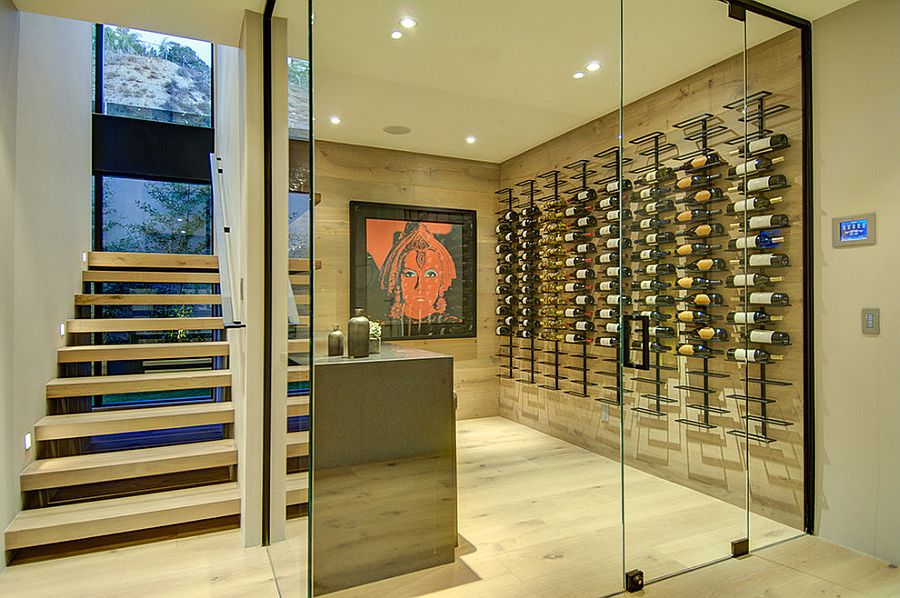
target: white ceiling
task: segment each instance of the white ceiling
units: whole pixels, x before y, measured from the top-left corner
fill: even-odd
[[[620,36],[619,0],[320,0],[315,3],[314,53],[316,137],[335,141],[499,162],[617,108],[619,100],[620,37],[624,37],[624,102],[635,100],[741,51],[743,44],[742,24],[725,17],[726,6],[716,0],[624,0],[624,34]],[[140,28],[237,46],[244,9],[262,11],[265,0],[13,0],[20,10]],[[278,0],[276,14],[289,19],[289,53],[305,58],[307,46],[307,0]],[[855,0],[769,0],[770,5],[813,21]],[[785,31],[786,27],[751,14],[747,23],[748,45],[754,45]],[[395,41],[388,36],[402,14],[415,15],[420,25]],[[594,58],[605,66],[580,80],[571,79],[572,73]],[[381,131],[387,125],[408,126],[413,133],[397,137]],[[335,127],[326,117],[338,113],[344,121]],[[479,139],[474,145],[464,143],[470,133]]]

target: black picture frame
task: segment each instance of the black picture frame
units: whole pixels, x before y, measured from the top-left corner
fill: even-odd
[[[350,309],[362,308],[370,319],[382,322],[382,340],[389,341],[443,338],[473,338],[477,336],[477,245],[476,212],[469,210],[351,201],[349,205],[350,219]],[[456,275],[437,296],[438,311],[422,319],[408,318],[405,313],[399,270],[394,284],[382,280],[381,269],[370,254],[367,236],[367,221],[372,220],[390,220],[407,223],[393,235],[393,244],[403,240],[407,234],[420,234],[440,242],[453,259]],[[426,227],[417,227],[417,223],[433,223],[457,225],[446,234],[431,234]],[[402,311],[399,317],[390,313]]]

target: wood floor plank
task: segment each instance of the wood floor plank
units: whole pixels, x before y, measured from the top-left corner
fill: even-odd
[[[219,284],[220,277],[218,272],[156,271],[97,270],[87,270],[82,273],[82,282],[107,283],[161,283],[184,284]]]
[[[197,269],[218,270],[218,257],[213,255],[174,254],[158,253],[115,252],[89,252],[87,262],[88,269],[99,268],[125,268],[170,269]]]
[[[234,423],[234,409],[231,402],[209,403],[99,411],[84,413],[45,416],[35,424],[35,441],[43,441],[86,437],[96,435],[113,434],[178,428],[204,425],[229,424]]]
[[[100,362],[124,360],[182,359],[187,358],[227,356],[229,352],[229,345],[227,341],[211,341],[209,342],[160,343],[129,344],[121,345],[91,345],[64,347],[58,350],[58,363]]]
[[[236,514],[240,512],[240,496],[236,482],[208,486],[82,503],[21,511],[7,527],[5,534],[7,550],[151,528]]]
[[[58,378],[46,383],[46,395],[48,399],[59,398],[88,396],[106,394],[181,390],[190,389],[228,387],[231,383],[231,370],[200,370],[198,371],[168,372],[154,373]]]
[[[75,294],[75,306],[100,305],[219,305],[221,301],[221,296],[217,294],[191,294],[187,293],[169,294],[131,294]]]
[[[92,319],[69,319],[66,324],[66,332],[71,333],[120,332],[155,331],[186,330],[217,330],[225,328],[221,317],[215,318],[190,317],[188,318],[114,318]]]
[[[287,457],[291,457],[308,456],[309,452],[309,432],[305,431],[300,432],[287,433]]]
[[[141,449],[117,451],[37,460],[28,465],[20,476],[21,490],[27,491],[141,477],[179,472],[185,472],[237,464],[237,451],[233,438],[215,441],[173,445]]]

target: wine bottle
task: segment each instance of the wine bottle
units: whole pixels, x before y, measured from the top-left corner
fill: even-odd
[[[677,247],[675,251],[676,254],[681,256],[694,255],[708,255],[710,252],[721,248],[721,246],[716,244],[696,243],[687,243]]]
[[[783,161],[784,157],[779,157],[771,159],[764,156],[749,160],[741,164],[729,168],[728,173],[728,177],[732,178],[747,175],[763,173],[773,168],[775,164]]]
[[[510,316],[505,317],[503,320],[504,324],[508,326],[514,326],[517,324],[517,320],[515,316],[510,315]]]
[[[632,230],[645,230],[659,229],[667,225],[669,221],[654,216],[652,217],[643,219],[633,224]]]
[[[516,331],[515,336],[526,339],[534,337],[534,333],[531,331],[526,329],[524,330],[521,329]]]
[[[689,263],[682,267],[687,271],[692,272],[713,272],[726,270],[727,266],[725,260],[718,258],[702,258]]]
[[[746,191],[751,193],[756,192],[761,192],[773,189],[788,187],[788,181],[785,175],[772,175],[754,178],[746,181]],[[742,180],[728,190],[745,192],[745,182]]]
[[[618,209],[620,205],[618,196],[613,196],[602,199],[596,203],[597,208],[601,210],[607,210]]]
[[[612,266],[607,268],[605,272],[606,276],[616,278],[620,276],[624,277],[628,277],[632,276],[632,270],[628,267],[624,267]]]
[[[705,324],[712,321],[712,316],[706,312],[699,310],[684,310],[678,312],[677,319],[682,322],[689,323],[698,323]]]
[[[619,310],[616,308],[605,308],[595,312],[595,318],[606,319],[617,319],[619,316]]]
[[[675,337],[676,333],[675,328],[668,326],[653,326],[648,328],[649,335],[660,338],[668,338]]]
[[[507,263],[502,263],[497,266],[495,270],[497,274],[505,274],[510,272],[511,270],[511,266]]]
[[[610,294],[605,297],[605,303],[608,305],[630,305],[632,302],[631,298],[625,295],[619,294]]]
[[[648,305],[669,306],[674,305],[676,301],[674,297],[667,295],[650,295],[642,299],[642,302]]]
[[[547,247],[539,251],[539,256],[546,258],[556,258],[563,257],[567,255],[565,248],[561,246],[553,246]]]
[[[749,304],[764,305],[788,306],[789,302],[789,295],[785,293],[775,292],[751,292],[748,296],[748,300]]]
[[[496,234],[500,235],[501,234],[506,233],[512,230],[511,224],[507,222],[502,222],[496,226],[495,229]]]
[[[519,257],[521,261],[530,262],[537,261],[542,257],[536,252],[525,252],[520,254]]]
[[[791,224],[788,216],[783,214],[770,214],[750,217],[747,221],[747,230],[760,230],[787,227]],[[743,230],[745,229],[743,222],[733,224]]]
[[[617,334],[620,330],[620,324],[611,322],[605,324],[603,328],[605,332]]]
[[[512,246],[506,243],[502,243],[495,246],[495,252],[498,254],[506,254],[512,252]]]
[[[506,295],[511,294],[512,291],[510,287],[505,285],[500,285],[495,288],[495,293],[499,295]]]
[[[744,338],[750,342],[764,344],[790,345],[791,343],[790,335],[785,332],[758,329],[760,330],[751,330]]]
[[[749,256],[748,265],[751,267],[788,267],[790,263],[789,257],[785,254],[775,253],[768,253],[764,254],[753,254]],[[729,261],[733,264],[742,264],[743,260],[737,259],[733,259]]]
[[[754,274],[740,274],[732,276],[728,276],[725,281],[726,286],[730,288],[759,287],[767,286],[772,283],[782,281],[783,277],[771,277],[761,274],[752,273]]]
[[[562,236],[563,240],[568,243],[577,243],[589,241],[593,236],[590,232],[580,231],[571,231],[566,233]]]
[[[789,146],[789,140],[786,134],[775,134],[771,136],[751,141],[746,145],[746,150],[749,156],[779,149],[785,148]],[[745,146],[742,144],[738,149],[733,152],[743,156],[745,152]]]
[[[660,214],[673,211],[677,208],[671,199],[662,199],[657,201],[651,202],[646,204],[636,212],[642,215],[651,215]]]
[[[671,351],[672,347],[663,344],[656,341],[648,341],[648,351],[656,353],[662,353]],[[632,349],[642,349],[642,341],[632,341]]]
[[[718,164],[722,161],[721,158],[717,152],[708,152],[708,153],[694,157],[682,163],[679,170],[688,171],[703,168],[708,168]]]
[[[518,302],[515,296],[509,295],[508,296],[502,297],[501,300],[507,305],[512,305]]]
[[[540,280],[540,276],[533,274],[525,274],[520,278],[521,282],[526,283],[532,283],[536,282]]]
[[[553,209],[558,209],[563,208],[568,204],[565,200],[560,197],[556,196],[551,196],[543,203],[543,207],[548,210]]]
[[[597,251],[597,249],[594,243],[581,243],[577,244],[573,247],[573,251],[577,253],[593,253]]]
[[[638,313],[638,315],[642,317],[646,317],[654,322],[658,322],[668,320],[670,316],[661,312],[657,310],[645,310]]]
[[[632,283],[632,288],[637,290],[646,291],[657,291],[666,289],[672,285],[668,283],[657,280],[644,280],[638,282]]]
[[[617,263],[619,260],[619,252],[610,252],[601,254],[596,258],[597,263]]]
[[[632,261],[653,261],[658,260],[670,255],[670,251],[653,248],[654,249],[646,249],[632,254]]]
[[[583,332],[589,332],[594,331],[595,328],[593,322],[586,320],[579,320],[572,323],[570,326],[572,329]]]
[[[680,233],[680,234],[686,238],[705,238],[724,234],[725,230],[722,224],[717,222],[699,224]]]
[[[572,292],[579,292],[579,293],[591,290],[591,286],[586,284],[582,282],[568,282],[563,285],[563,291],[571,293]]]
[[[638,195],[639,199],[645,201],[661,198],[666,194],[666,190],[657,186],[653,186],[641,190]]]
[[[512,210],[507,210],[509,211],[504,212],[501,217],[503,221],[510,222],[514,222],[519,219],[519,215],[516,211]]]
[[[783,357],[779,355],[773,355],[762,349],[751,349],[733,348],[727,350],[726,359],[733,361],[759,363],[767,363],[772,361],[781,360]]]
[[[632,212],[628,209],[618,209],[606,212],[605,220],[609,222],[616,222],[620,220],[627,220],[632,218]]]
[[[711,182],[719,178],[720,175],[716,174],[696,174],[694,175],[684,176],[676,181],[675,187],[681,190],[688,190],[711,184]]]
[[[596,236],[600,237],[609,236],[619,236],[619,226],[616,222],[611,224],[607,224],[600,228],[595,231]]]
[[[523,241],[519,244],[519,248],[523,250],[532,250],[538,248],[538,243],[535,241]]]
[[[698,293],[684,297],[684,302],[699,306],[720,306],[724,304],[724,299],[721,294],[713,293]]]
[[[522,317],[532,317],[535,313],[534,309],[527,307],[523,307],[516,310],[516,314]]]
[[[742,250],[746,248],[751,249],[770,249],[778,247],[785,239],[781,236],[777,236],[773,233],[767,232],[761,232],[756,235],[741,237],[729,241],[728,246],[728,250]]]
[[[566,259],[563,263],[565,267],[572,268],[576,268],[584,266],[591,265],[593,261],[592,259],[581,256],[574,256]]]
[[[783,201],[781,197],[768,198],[759,196],[760,197],[751,197],[747,199],[738,201],[728,205],[725,212],[730,215],[735,215],[747,212],[763,210]]]
[[[573,222],[573,226],[581,228],[596,226],[597,222],[595,217],[592,215],[587,215],[577,219]]]
[[[510,243],[514,243],[517,239],[517,235],[513,232],[507,232],[500,237],[503,242]]]
[[[571,303],[577,305],[594,305],[595,301],[592,295],[586,294],[580,294],[582,295],[577,295],[572,298]]]
[[[501,256],[501,257],[505,263],[510,264],[517,262],[518,260],[519,262],[517,254],[511,253],[510,254],[506,254]]]
[[[700,205],[712,203],[725,200],[727,197],[721,189],[717,187],[712,187],[707,189],[702,189],[685,198],[685,203],[698,204]]]
[[[577,205],[566,208],[563,213],[565,217],[580,217],[588,215],[593,209],[591,205]]]
[[[518,223],[518,228],[523,229],[534,228],[538,226],[539,222],[535,219],[531,218],[522,218]]]
[[[538,298],[530,296],[522,296],[520,302],[524,305],[536,305],[540,302]]]
[[[606,194],[612,194],[617,193],[620,191],[627,191],[632,189],[632,181],[628,179],[621,179],[621,186],[619,180],[613,181],[606,184],[605,189]]]
[[[707,289],[713,286],[720,284],[720,281],[712,280],[703,277],[695,276],[686,276],[679,278],[676,282],[677,286],[684,289]]]
[[[537,238],[541,235],[540,231],[532,229],[527,229],[520,232],[519,237],[523,239],[533,239]],[[559,226],[564,226],[561,222]],[[551,230],[546,232],[552,232]]]
[[[702,208],[696,208],[694,209],[686,210],[679,212],[676,216],[675,220],[680,223],[685,223],[693,221],[705,219],[722,212],[719,210],[710,210]]]
[[[631,246],[631,240],[628,238],[622,238],[616,237],[608,239],[607,240],[604,245],[608,249],[614,249],[627,248]]]
[[[568,333],[563,336],[564,342],[569,343],[585,343],[588,339],[584,334],[580,332],[575,332],[573,333]]]
[[[501,325],[496,328],[496,334],[502,336],[507,336],[512,334],[512,330],[509,326]]]
[[[676,347],[676,351],[679,355],[688,357],[705,358],[713,357],[713,350],[707,346],[702,344],[684,343],[679,343]]]
[[[519,294],[527,295],[531,295],[536,292],[536,288],[532,285],[521,285],[517,290]]]
[[[674,233],[669,231],[664,231],[662,232],[656,232],[648,234],[643,238],[643,243],[647,245],[658,245],[675,242],[676,238]]]
[[[589,279],[593,279],[595,276],[595,271],[592,269],[586,268],[582,268],[574,271],[569,275],[573,278],[583,280]]]
[[[619,292],[619,282],[616,280],[611,280],[609,281],[603,281],[596,285],[596,290],[603,292]]]
[[[504,305],[500,305],[496,307],[496,314],[499,316],[504,316],[512,314],[512,309],[508,306]]]
[[[729,312],[726,317],[727,322],[735,324],[759,324],[768,322],[781,320],[782,316],[772,316],[761,310],[757,310],[751,312],[741,311],[733,312]]]
[[[545,306],[538,311],[538,315],[543,318],[557,318],[564,317],[566,310],[552,306]]]
[[[574,203],[584,203],[591,202],[597,199],[597,194],[595,190],[591,188],[587,188],[582,190],[581,190],[571,197],[570,201]]]
[[[649,185],[649,184],[666,182],[675,178],[675,170],[669,167],[662,167],[648,172],[636,183],[639,185]]]
[[[671,264],[651,264],[646,266],[643,270],[644,274],[656,276],[667,275],[675,273],[676,269],[675,265]]]
[[[522,217],[532,218],[540,215],[541,211],[538,207],[533,207],[529,206],[529,207],[524,208],[519,212]]]
[[[541,230],[541,234],[547,234],[561,232],[565,232],[568,230],[565,224],[560,221],[555,222],[551,222],[545,225]],[[538,234],[535,230],[533,234]],[[521,236],[525,236],[524,231]]]
[[[534,319],[524,319],[521,323],[521,327],[523,327],[532,330],[541,327],[541,321]]]
[[[612,348],[618,347],[619,343],[619,337],[598,337],[595,341],[595,345],[598,346]]]
[[[720,328],[708,326],[701,328],[685,331],[685,335],[691,338],[708,341],[725,341],[729,340],[729,335],[727,330]]]
[[[564,309],[560,317],[573,318],[581,318],[585,317],[589,315],[584,308],[580,307],[573,307]]]

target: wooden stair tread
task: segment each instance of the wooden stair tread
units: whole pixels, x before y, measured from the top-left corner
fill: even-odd
[[[5,537],[7,550],[152,528],[236,514],[240,513],[240,496],[237,482],[221,484],[64,505],[21,511],[6,528]]]
[[[288,397],[287,402],[287,413],[289,417],[298,416],[308,416],[310,408],[310,400],[308,396],[303,397],[298,396],[296,397]]]
[[[218,270],[218,257],[214,255],[182,254],[119,252],[89,252],[87,258],[87,265],[89,269],[98,268],[141,268],[164,269],[195,269]]]
[[[309,453],[309,431],[302,431],[300,432],[287,433],[287,457],[292,457],[307,456]]]
[[[294,382],[309,381],[309,366],[305,365],[296,365],[294,366],[288,366],[287,371],[287,376],[288,382]]]
[[[75,305],[79,306],[90,305],[217,305],[221,303],[221,296],[217,294],[199,294],[187,293],[153,294],[148,293],[108,294],[75,294]]]
[[[299,473],[288,474],[286,486],[287,492],[287,505],[308,504],[309,476],[308,472],[297,472]]]
[[[180,359],[187,358],[225,356],[229,356],[229,345],[227,341],[211,341],[207,342],[159,343],[124,344],[118,345],[88,345],[64,347],[58,350],[58,363],[73,363],[103,361],[130,360]]]
[[[66,324],[66,332],[72,333],[117,332],[150,331],[192,330],[216,330],[225,328],[221,317],[206,318],[202,317],[172,318],[112,318],[90,319],[69,319]]]
[[[231,370],[203,370],[96,376],[57,378],[47,383],[46,388],[47,399],[70,397],[76,397],[106,394],[178,390],[203,388],[224,387],[231,386]]]
[[[217,424],[234,423],[234,409],[231,402],[212,402],[208,403],[98,411],[85,413],[45,416],[35,424],[35,441],[41,441],[85,437],[89,436]]]
[[[136,271],[114,270],[87,270],[82,273],[83,282],[100,283],[104,282],[123,283],[129,282],[138,283],[170,283],[193,284],[220,284],[220,277],[218,271],[210,272],[168,271]]]
[[[38,460],[29,464],[21,474],[21,490],[26,491],[147,476],[233,465],[237,463],[237,450],[233,439],[220,440],[129,450],[107,452]]]

